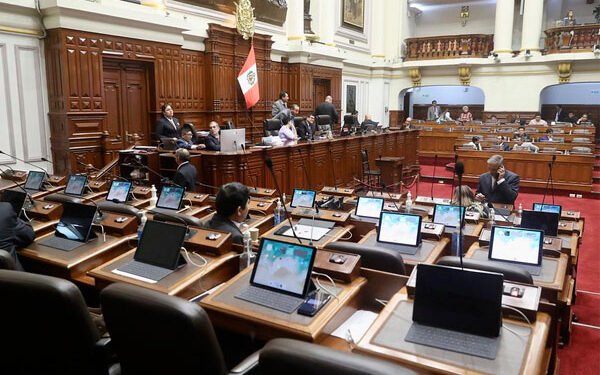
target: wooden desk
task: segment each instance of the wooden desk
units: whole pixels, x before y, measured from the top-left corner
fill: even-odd
[[[299,207],[293,209],[290,213],[293,218],[313,218],[313,213],[315,213],[314,220],[321,220],[330,221],[334,222],[338,224],[344,224],[348,219],[351,213],[340,211],[328,210],[324,209],[320,209],[318,215],[314,209],[310,209]]]
[[[55,202],[49,202],[34,200],[34,206],[31,208],[26,210],[27,215],[31,218],[35,218],[40,219],[43,221],[54,221],[58,220],[62,216],[63,210],[62,204]]]
[[[380,157],[376,159],[376,165],[380,168],[381,174],[381,181],[387,186],[393,186],[402,180],[403,173],[403,169],[402,165],[404,158],[402,157],[395,157],[390,156],[386,157]]]
[[[200,301],[200,305],[206,310],[210,317],[212,323],[223,328],[266,340],[278,337],[285,337],[298,339],[306,341],[317,341],[328,333],[326,329],[329,323],[353,298],[368,281],[363,277],[359,277],[349,284],[336,284],[335,288],[327,282],[320,281],[330,289],[337,291],[337,299],[331,299],[315,317],[309,317],[300,315],[295,312],[290,314],[278,311],[233,297],[249,285],[252,267],[249,267],[227,282],[225,286]]]
[[[115,235],[120,236],[125,236],[133,234],[137,232],[138,222],[136,217],[132,215],[103,211],[102,221],[98,222],[95,221],[95,224],[101,224],[105,229],[106,233]],[[125,221],[121,222],[116,222],[117,218],[121,218],[125,218]]]
[[[38,244],[39,239],[44,238],[55,233],[53,232],[39,238],[33,243],[19,251],[19,255],[25,269],[31,272],[35,272],[59,277],[83,283],[89,285],[94,285],[94,281],[85,275],[87,271],[102,264],[128,250],[132,248],[129,241],[135,239],[138,235],[133,235],[121,237],[114,237],[110,235],[106,235],[106,242],[104,242],[101,234],[95,239],[71,251],[65,251],[45,246]]]
[[[185,201],[183,202],[188,201],[194,206],[199,206],[203,205],[203,203],[209,196],[208,194],[194,193],[190,192],[186,192],[183,199]]]
[[[268,215],[260,215],[252,214],[249,219],[244,222],[248,227],[248,229],[253,228],[259,228],[259,234],[264,234],[265,232],[273,227],[274,217],[272,214]],[[207,222],[214,216],[215,212],[213,212],[201,218],[204,224]]]
[[[341,226],[336,225],[324,236],[318,241],[313,241],[313,245],[318,248],[324,248],[328,243],[337,241],[344,237],[344,236],[354,228],[351,225]],[[288,220],[285,220],[269,230],[265,233],[261,237],[270,238],[277,240],[289,242],[293,241],[298,242],[294,237],[289,237],[275,234],[276,231],[283,226],[289,226]],[[311,241],[307,239],[301,239],[304,244],[307,244]],[[297,226],[298,220],[292,218],[292,223]]]
[[[55,231],[55,227],[58,222],[58,220],[45,221],[43,220],[33,218],[29,221],[34,231],[36,238],[38,238],[48,233],[53,232]]]
[[[379,316],[358,343],[354,351],[359,353],[382,358],[434,373],[445,374],[493,374],[498,375],[507,374],[546,374],[547,364],[544,359],[546,342],[550,329],[550,317],[544,313],[538,313],[536,321],[530,329],[525,323],[512,320],[504,319],[503,326],[527,336],[527,341],[503,328],[500,338],[501,341],[496,359],[491,360],[405,342],[404,338],[412,322],[412,302],[407,299],[406,295],[399,293],[392,298]]]
[[[212,256],[204,254],[202,256],[208,263],[203,267],[198,267],[188,262],[187,264],[155,283],[149,283],[111,272],[131,261],[135,253],[135,248],[109,262],[89,271],[88,275],[94,279],[97,288],[102,289],[114,282],[123,282],[140,286],[171,295],[176,295],[188,299],[198,295],[231,278],[237,273],[239,266],[238,257],[235,252],[229,252],[219,256]],[[189,253],[194,263],[202,264],[202,259]]]

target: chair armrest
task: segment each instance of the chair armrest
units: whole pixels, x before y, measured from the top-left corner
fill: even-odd
[[[242,361],[232,369],[230,370],[229,375],[234,375],[247,374],[251,372],[258,365],[259,357],[261,350],[257,350]]]

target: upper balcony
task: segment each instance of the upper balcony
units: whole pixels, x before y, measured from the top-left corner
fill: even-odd
[[[407,52],[406,61],[444,59],[472,57],[480,58],[488,56],[493,49],[493,34],[464,34],[462,35],[453,35],[411,38],[405,39],[407,47]]]
[[[546,54],[562,53],[587,52],[593,51],[596,45],[600,51],[600,24],[592,24],[569,26],[556,27],[545,30],[546,37],[545,44]]]

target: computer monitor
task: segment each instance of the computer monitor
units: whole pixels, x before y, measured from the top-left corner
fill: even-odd
[[[316,197],[316,191],[310,190],[294,189],[292,200],[290,205],[292,208],[299,207],[312,208]]]
[[[140,241],[134,256],[134,260],[144,263],[164,268],[173,270],[177,267],[180,254],[180,250],[185,238],[187,229],[185,226],[158,221],[152,220],[148,220],[144,227]]]
[[[163,186],[158,200],[156,206],[158,208],[168,209],[175,210],[179,210],[184,196],[185,190],[183,187],[175,186]]]
[[[110,188],[106,200],[111,201],[117,203],[125,203],[127,202],[132,183],[128,181],[112,180]]]
[[[461,207],[454,205],[444,205],[436,204],[434,208],[433,222],[437,224],[442,224],[447,227],[455,228],[458,227],[459,220],[462,222],[464,219],[465,211],[465,207]],[[460,209],[460,217],[459,214],[459,207]]]
[[[65,188],[64,193],[68,195],[78,196],[82,196],[87,182],[87,175],[70,175]]]
[[[239,129],[222,129],[220,132],[220,136],[221,152],[239,152],[243,151],[242,144],[245,148],[245,131],[244,127]]]
[[[355,210],[355,215],[360,217],[373,218],[379,218],[384,206],[384,198],[379,198],[360,196],[359,195]]]
[[[521,220],[520,226],[523,228],[535,229],[543,231],[545,235],[550,236],[558,236],[558,227],[560,218],[559,214],[554,212],[550,212],[527,210],[523,210]]]
[[[379,224],[377,241],[380,242],[398,245],[417,246],[420,244],[421,238],[421,225],[422,217],[419,215],[406,214],[387,212],[381,212]]]
[[[542,262],[543,250],[543,232],[540,230],[536,230],[508,227],[494,226],[491,233],[488,257],[491,260],[496,260],[518,264],[540,266]]]
[[[250,283],[255,286],[302,298],[306,297],[309,291],[311,275],[315,257],[317,252],[315,247],[311,246],[285,242],[264,238],[262,238],[256,262],[252,272]]]
[[[413,309],[413,321],[420,324],[483,336],[497,337],[500,332],[502,313],[501,309],[503,285],[503,274],[471,270],[463,270],[456,268],[425,264],[421,263],[417,267],[417,275],[415,295]]]
[[[547,204],[538,203],[534,203],[533,206],[533,210],[536,211],[551,212],[556,213],[560,216],[562,212],[562,207],[561,205]]]
[[[22,191],[19,190],[5,189],[2,193],[1,201],[10,203],[17,216],[19,215],[22,209],[27,195]]]
[[[59,222],[56,227],[55,236],[60,237],[85,243],[90,235],[93,222],[96,212],[96,206],[69,202],[63,202],[63,213]]]
[[[45,179],[46,174],[42,171],[30,171],[29,170],[27,179],[24,186],[27,190],[37,191],[41,190],[42,185]]]

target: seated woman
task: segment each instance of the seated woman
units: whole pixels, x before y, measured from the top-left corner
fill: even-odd
[[[469,211],[479,213],[481,218],[487,218],[489,214],[488,209],[479,201],[475,200],[475,196],[473,192],[469,186],[465,185],[460,185],[455,188],[453,196],[451,203],[454,205],[459,205],[459,198],[460,196],[462,206],[466,207],[466,211]]]
[[[469,107],[467,106],[463,106],[462,108],[462,112],[459,117],[458,121],[464,122],[468,122],[473,121],[473,116],[469,111]]]
[[[298,134],[297,136],[296,130],[291,119],[291,117],[286,114],[281,116],[282,125],[279,131],[279,136],[282,140],[284,146],[291,145],[295,144],[298,139]]]
[[[437,121],[439,123],[450,122],[454,122],[454,121],[451,117],[450,112],[451,111],[447,108],[443,110],[441,115],[440,116]]]

